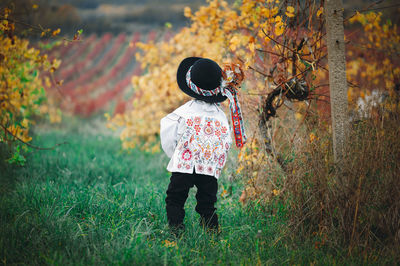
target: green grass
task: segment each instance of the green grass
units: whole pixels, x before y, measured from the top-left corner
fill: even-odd
[[[75,265],[100,264],[113,264],[132,265],[141,264],[198,265],[231,264],[235,265],[313,263],[327,264],[347,262],[355,263],[363,261],[341,257],[345,252],[329,252],[315,248],[311,240],[303,242],[283,238],[280,229],[285,222],[284,213],[279,211],[272,214],[263,210],[256,204],[244,207],[238,201],[242,187],[239,181],[227,181],[226,174],[219,179],[219,196],[217,205],[222,232],[219,237],[207,234],[198,225],[198,214],[194,211],[195,201],[193,188],[186,204],[186,231],[180,239],[174,239],[169,233],[166,220],[164,198],[170,175],[165,169],[168,160],[164,154],[147,154],[137,150],[127,153],[120,150],[119,138],[91,133],[85,134],[76,130],[48,129],[37,134],[35,145],[50,146],[65,141],[69,143],[48,151],[34,151],[28,155],[26,166],[7,165],[3,152],[1,160],[0,199],[0,264],[71,264]],[[220,196],[221,189],[232,186],[232,193],[224,198]],[[164,240],[174,241],[175,246],[167,247]]]

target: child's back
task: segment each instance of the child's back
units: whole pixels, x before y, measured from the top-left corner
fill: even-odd
[[[228,151],[232,142],[230,137],[229,126],[225,113],[215,104],[211,104],[200,100],[192,100],[183,105],[161,120],[161,136],[163,149],[171,159],[168,165],[167,170],[171,172],[193,173],[193,169],[197,174],[204,174],[214,176],[218,178],[225,163]]]
[[[164,151],[171,159],[167,167],[168,171],[172,172],[170,183],[167,191],[166,204],[167,216],[169,224],[172,229],[184,229],[183,220],[185,215],[184,206],[190,188],[195,185],[197,189],[196,197],[197,201],[196,210],[201,216],[201,225],[214,230],[218,230],[218,219],[214,205],[217,199],[216,195],[218,188],[217,180],[225,164],[228,152],[231,145],[230,128],[225,114],[216,104],[223,101],[228,97],[230,101],[236,145],[241,148],[245,141],[245,137],[242,118],[235,87],[243,78],[243,73],[239,67],[223,72],[219,66],[213,60],[194,57],[183,59],[177,71],[177,81],[180,89],[187,94],[196,99],[186,103],[162,119],[160,129],[161,144]],[[235,77],[240,76],[239,82],[235,83],[238,79],[230,79],[229,83],[225,78],[227,73]]]

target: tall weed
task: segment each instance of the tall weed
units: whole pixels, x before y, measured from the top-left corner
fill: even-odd
[[[346,157],[342,163],[335,166],[332,149],[332,133],[330,122],[322,120],[315,114],[309,114],[297,128],[293,124],[294,119],[278,120],[271,127],[274,151],[267,156],[260,146],[261,141],[255,137],[239,157],[240,165],[239,169],[243,176],[247,177],[247,186],[241,197],[242,202],[249,200],[260,200],[273,211],[274,206],[285,206],[289,220],[285,230],[292,236],[316,239],[314,248],[331,247],[348,247],[349,254],[360,253],[367,255],[374,254],[391,254],[398,257],[400,242],[400,111],[398,101],[390,102],[386,101],[379,106],[375,106],[368,116],[351,122],[346,150]]]
[[[311,123],[314,127],[304,131],[309,135],[304,137],[304,141],[297,142],[294,147],[295,159],[287,164],[285,188],[285,200],[291,210],[289,214],[291,219],[290,227],[296,232],[301,232],[321,236],[321,241],[317,244],[324,245],[327,241],[334,245],[347,245],[351,253],[354,249],[365,251],[372,249],[396,249],[400,243],[400,112],[398,106],[389,112],[385,109],[376,109],[367,117],[352,123],[348,137],[345,159],[335,166],[332,153],[331,129],[322,122]]]

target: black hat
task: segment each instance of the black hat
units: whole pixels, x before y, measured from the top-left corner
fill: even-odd
[[[223,102],[227,98],[220,93],[212,96],[204,96],[197,93],[191,90],[186,81],[186,75],[190,67],[192,67],[191,72],[191,81],[198,87],[204,90],[213,90],[221,85],[222,75],[222,71],[218,64],[212,60],[204,58],[196,57],[188,57],[183,60],[180,64],[177,71],[177,82],[179,87],[183,92],[192,97],[209,103],[214,103]]]

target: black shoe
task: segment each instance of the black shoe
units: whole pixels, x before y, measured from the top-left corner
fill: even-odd
[[[219,236],[221,232],[221,230],[218,223],[218,218],[215,216],[214,216],[210,219],[200,218],[200,226],[208,233],[214,235]]]
[[[203,228],[208,228],[213,230],[218,229],[219,225],[218,220],[218,216],[214,215],[210,217],[201,217],[200,220],[200,226]]]
[[[171,225],[169,226],[170,228],[171,235],[175,237],[176,238],[180,238],[184,232],[185,230],[185,226],[182,224],[178,224],[180,225]]]

